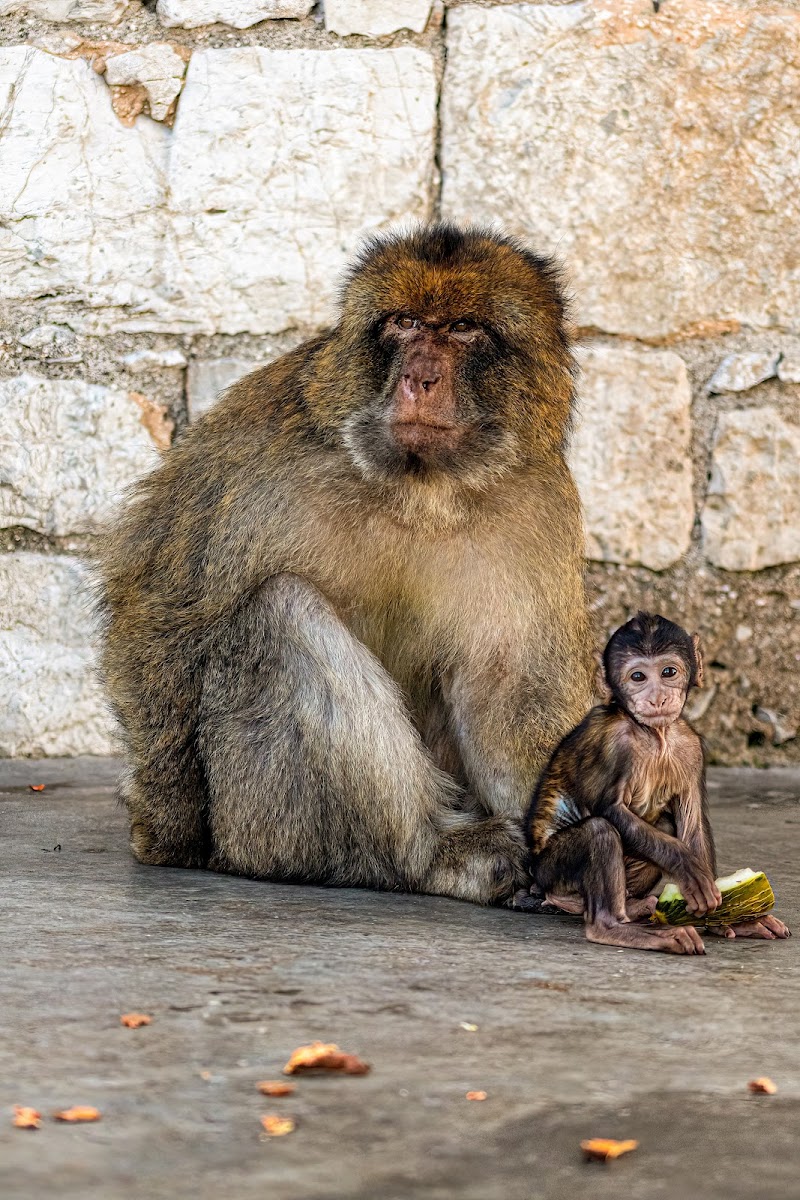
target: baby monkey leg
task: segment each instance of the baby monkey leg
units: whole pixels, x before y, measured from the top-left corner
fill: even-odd
[[[703,942],[692,926],[655,928],[632,924],[626,910],[626,873],[622,839],[614,827],[603,818],[591,817],[554,835],[536,857],[534,871],[536,883],[548,896],[577,891],[582,899],[587,940],[603,944],[690,955],[704,953]]]

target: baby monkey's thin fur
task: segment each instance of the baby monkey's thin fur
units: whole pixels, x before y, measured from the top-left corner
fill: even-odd
[[[715,848],[708,814],[702,741],[681,715],[690,688],[702,685],[703,669],[699,639],[661,616],[641,612],[613,635],[603,654],[599,683],[607,702],[597,707],[558,745],[536,789],[527,820],[536,889],[554,906],[584,914],[588,940],[615,945],[688,954],[704,953],[703,944],[694,928],[648,927],[631,923],[631,917],[649,916],[656,898],[645,899],[664,874],[679,884],[690,910],[701,916],[719,905]],[[788,932],[781,922],[771,916],[722,932],[727,936],[784,937]],[[520,908],[537,909],[542,900],[522,898],[517,903]]]

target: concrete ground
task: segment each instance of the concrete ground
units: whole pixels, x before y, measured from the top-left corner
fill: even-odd
[[[800,1197],[800,936],[784,943],[707,941],[707,957],[688,959],[590,946],[576,918],[528,916],[435,898],[265,884],[207,873],[139,867],[127,853],[125,817],[113,803],[113,762],[0,762],[0,828],[5,910],[0,971],[0,1195],[6,1200],[65,1198],[348,1200],[531,1200],[683,1197],[726,1200]],[[778,913],[796,926],[800,901],[800,771],[712,771],[713,812],[723,870],[750,866],[767,870],[779,898]],[[271,1101],[257,1094],[255,1082],[276,1077],[294,1046],[315,1039],[335,1041],[373,1063],[368,1077],[300,1078],[295,1096]],[[607,1166],[583,1164],[578,1142],[589,1135],[640,1139],[638,1152]],[[77,1103],[97,1106],[103,1115],[96,1125],[68,1126],[52,1121],[51,1112]],[[295,1116],[297,1131],[281,1140],[262,1137],[259,1117],[269,1111]],[[11,1128],[12,1105],[35,1105],[46,1118],[38,1132]],[[748,1095],[747,1080],[769,1074],[780,1087],[775,1097]],[[153,1025],[133,1031],[119,1026],[119,1014],[134,1010],[152,1014]],[[464,1099],[471,1088],[489,1093],[483,1104]]]

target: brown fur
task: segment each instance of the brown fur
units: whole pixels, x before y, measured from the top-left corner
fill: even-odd
[[[562,451],[572,400],[572,364],[552,265],[493,235],[434,226],[409,237],[384,239],[367,248],[345,287],[339,324],[232,387],[214,410],[192,427],[141,487],[106,544],[102,562],[106,680],[129,747],[126,789],[134,852],[143,862],[217,868],[256,876],[435,891],[484,902],[505,897],[523,874],[519,820],[534,780],[552,746],[585,708],[589,690],[579,503]],[[456,395],[465,430],[458,458],[444,468],[400,459],[384,424],[402,362],[381,344],[376,324],[393,312],[413,310],[441,322],[469,315],[490,327],[492,341],[453,360]]]

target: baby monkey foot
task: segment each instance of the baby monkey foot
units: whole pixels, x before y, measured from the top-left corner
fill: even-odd
[[[652,928],[627,922],[610,922],[606,919],[586,923],[586,936],[589,941],[608,945],[686,955],[705,955],[704,945],[696,929],[692,926]]]
[[[767,940],[784,939],[791,936],[789,928],[779,919],[772,914],[769,914],[733,925],[725,925],[708,928],[707,932],[712,935],[731,939],[739,937]]]

